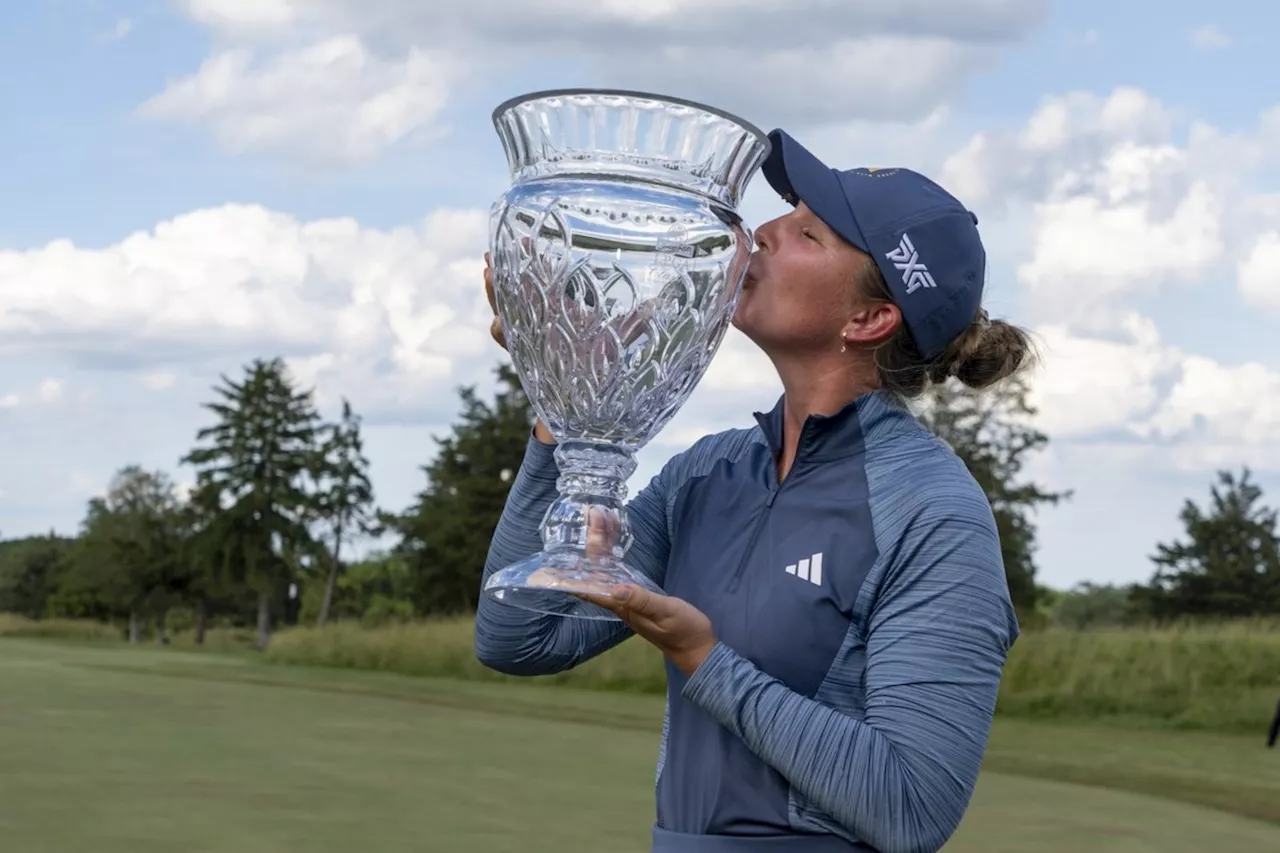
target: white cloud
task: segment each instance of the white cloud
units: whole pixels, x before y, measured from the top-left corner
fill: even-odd
[[[133,28],[133,22],[128,18],[120,18],[116,22],[110,29],[99,34],[98,39],[101,41],[114,41],[123,39],[131,33]]]
[[[613,0],[556,0],[538,5],[536,15],[516,0],[479,0],[458,4],[424,4],[415,0],[392,0],[371,4],[362,0],[254,0],[185,0],[186,13],[218,34],[225,43],[196,74],[177,82],[146,106],[148,115],[209,124],[229,151],[310,149],[308,139],[339,137],[334,155],[357,160],[405,138],[403,126],[413,120],[419,129],[432,127],[452,88],[478,76],[516,75],[556,54],[568,58],[574,79],[591,79],[596,86],[666,91],[742,113],[762,124],[841,122],[856,118],[919,119],[958,93],[971,77],[991,67],[1002,51],[1024,38],[1047,16],[1046,0],[918,0],[889,4],[865,0],[665,0],[641,5]],[[276,51],[260,70],[253,64],[258,51]],[[377,99],[376,116],[360,116],[361,107]]]
[[[1086,92],[1048,98],[1022,127],[979,133],[944,163],[941,179],[985,217],[1007,216],[1022,223],[1022,232],[1001,235],[1021,242],[1026,251],[1016,262],[1016,273],[1031,298],[1028,307],[1036,316],[1095,332],[1112,329],[1132,300],[1158,293],[1167,296],[1169,287],[1208,288],[1224,286],[1236,262],[1240,291],[1259,305],[1270,299],[1266,275],[1271,260],[1263,233],[1280,228],[1280,203],[1259,191],[1264,170],[1274,162],[1280,126],[1275,109],[1264,111],[1253,129],[1230,133],[1186,117],[1140,90],[1122,87],[1103,97]]]
[[[1038,425],[1056,439],[1068,440],[1125,427],[1139,421],[1153,409],[1159,398],[1157,382],[1171,375],[1179,366],[1180,353],[1162,343],[1153,324],[1133,314],[1124,317],[1125,335],[1116,339],[1091,338],[1074,335],[1062,325],[1049,325],[1037,328],[1035,333],[1042,360],[1032,381],[1031,403],[1039,410]]]
[[[941,165],[940,181],[976,209],[992,214],[1004,213],[1008,204],[1021,201],[1039,201],[1055,191],[1060,194],[1098,179],[1101,167],[1109,153],[1124,145],[1131,150],[1167,146],[1177,113],[1139,89],[1119,86],[1106,98],[1086,91],[1048,97],[1021,128],[980,132]]]
[[[292,359],[300,375],[323,384],[328,393],[356,393],[368,406],[401,410],[440,404],[440,395],[494,356],[486,337],[488,307],[480,285],[487,220],[485,212],[437,210],[416,226],[384,231],[365,228],[348,218],[305,222],[257,206],[229,205],[188,213],[102,249],[80,248],[65,240],[26,252],[0,252],[0,332],[16,358],[41,353],[79,364],[148,372],[143,381],[155,389],[169,386],[174,363],[219,361],[279,352]]]
[[[413,49],[397,60],[386,60],[370,52],[356,36],[336,36],[302,49],[285,51],[261,63],[248,48],[226,49],[210,56],[195,74],[171,82],[165,90],[138,107],[142,116],[210,126],[222,146],[229,152],[265,151],[303,157],[312,163],[327,164],[368,161],[392,145],[417,134],[433,134],[433,123],[444,107],[455,66],[443,54]]]
[[[1124,185],[1128,177],[1111,174],[1110,185],[1101,189],[1105,196],[1068,194],[1037,206],[1034,213],[1030,259],[1018,269],[1018,278],[1028,286],[1038,308],[1046,315],[1065,317],[1095,326],[1110,324],[1121,299],[1149,292],[1164,282],[1203,283],[1225,251],[1221,227],[1222,200],[1204,182],[1195,182],[1170,212],[1160,212],[1148,192]]]
[[[1258,363],[1224,366],[1204,357],[1191,355],[1184,359],[1179,380],[1151,418],[1144,431],[1152,437],[1167,439],[1191,438],[1210,447],[1280,445],[1280,372]]]
[[[1032,387],[1042,426],[1058,442],[1084,441],[1092,448],[1101,436],[1119,446],[1159,446],[1160,453],[1142,454],[1140,467],[1170,466],[1194,471],[1249,459],[1257,465],[1280,465],[1280,416],[1269,401],[1280,388],[1280,364],[1224,364],[1195,351],[1200,343],[1163,341],[1155,322],[1138,314],[1137,307],[1157,294],[1163,309],[1177,304],[1177,287],[1222,294],[1234,279],[1244,304],[1280,310],[1280,199],[1263,191],[1277,136],[1276,110],[1264,111],[1253,129],[1231,133],[1191,120],[1140,90],[1120,87],[1106,97],[1079,92],[1048,98],[1021,127],[979,133],[944,163],[943,181],[989,218],[1018,221],[1021,231],[1000,231],[1003,238],[1017,240],[1021,253],[1011,266],[1022,288],[1023,308],[1040,339],[1045,362]],[[1217,301],[1223,314],[1241,310],[1233,301]]]
[[[241,37],[272,34],[296,25],[303,15],[303,4],[294,0],[185,0],[184,5],[187,14],[195,20],[225,34]]]
[[[1239,263],[1237,269],[1237,285],[1242,298],[1250,305],[1280,312],[1280,231],[1269,231],[1259,235],[1251,250]]]
[[[146,387],[152,390],[163,390],[171,388],[177,383],[177,376],[174,372],[167,370],[160,370],[143,373],[138,378],[141,383]]]
[[[43,403],[47,404],[56,402],[62,398],[64,394],[64,385],[60,380],[51,378],[42,381],[37,390],[37,398]]]
[[[1193,29],[1189,34],[1189,38],[1193,46],[1199,50],[1210,50],[1228,47],[1233,43],[1229,36],[1216,25],[1208,24]]]

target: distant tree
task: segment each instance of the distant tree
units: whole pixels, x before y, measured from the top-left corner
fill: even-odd
[[[1131,623],[1135,619],[1133,587],[1082,582],[1070,590],[1057,594],[1049,611],[1049,620],[1053,625],[1078,630],[1108,627],[1120,627]]]
[[[193,611],[193,640],[198,645],[203,645],[210,617],[210,608],[220,605],[226,607],[244,590],[245,576],[243,562],[235,558],[238,552],[234,530],[235,516],[223,512],[221,487],[212,481],[193,489],[183,508],[180,522],[183,532],[183,560],[190,574],[185,596]]]
[[[344,541],[360,536],[375,535],[379,529],[372,484],[369,475],[369,461],[363,454],[363,443],[360,430],[360,419],[353,411],[348,401],[343,399],[341,420],[327,429],[327,436],[321,449],[321,490],[318,496],[317,515],[330,531],[332,550],[326,555],[328,564],[322,602],[316,618],[316,627],[323,627],[329,618],[341,566],[341,552]]]
[[[203,443],[182,459],[196,468],[196,487],[207,507],[218,507],[216,528],[223,552],[223,562],[239,562],[238,573],[258,598],[258,647],[265,648],[272,632],[274,602],[282,600],[295,571],[295,556],[316,546],[308,527],[318,511],[317,497],[308,487],[321,476],[320,421],[310,391],[296,388],[281,358],[268,361],[257,359],[245,368],[243,380],[235,383],[225,377],[214,390],[218,398],[204,406],[216,416],[214,425],[199,430],[196,441]]]
[[[1152,615],[1160,619],[1184,617],[1241,617],[1280,614],[1280,541],[1277,537],[1277,511],[1262,503],[1263,490],[1252,482],[1250,469],[1244,468],[1239,477],[1228,471],[1219,471],[1206,509],[1187,499],[1179,516],[1185,531],[1185,540],[1158,544],[1151,559],[1157,568],[1148,587],[1141,592]]]
[[[980,393],[953,381],[933,388],[924,399],[920,420],[954,449],[984,491],[992,507],[1000,537],[1005,570],[1013,601],[1021,617],[1030,619],[1035,612],[1038,598],[1035,557],[1037,528],[1033,517],[1040,506],[1052,506],[1070,497],[1071,491],[1050,491],[1021,477],[1029,456],[1046,448],[1049,437],[1031,424],[1036,411],[1029,403],[1026,379],[1017,376]]]
[[[170,477],[162,471],[147,471],[136,465],[128,465],[116,472],[103,495],[90,499],[79,536],[66,556],[67,563],[60,575],[58,595],[65,608],[70,601],[99,601],[112,613],[129,617],[129,642],[138,642],[144,620],[154,621],[157,640],[165,640],[165,618],[168,610],[182,595],[191,575],[183,558],[182,505]]]
[[[34,619],[44,617],[50,597],[55,594],[62,563],[75,540],[51,532],[47,535],[26,537],[0,543],[0,612],[8,612]]]
[[[439,453],[424,469],[429,483],[408,512],[390,522],[402,537],[394,552],[407,565],[412,576],[413,606],[420,615],[457,613],[474,610],[478,602],[479,586],[491,538],[529,441],[534,415],[513,369],[505,363],[496,370],[499,387],[493,403],[480,401],[473,386],[459,389],[462,406],[461,418],[447,438],[437,439]]]

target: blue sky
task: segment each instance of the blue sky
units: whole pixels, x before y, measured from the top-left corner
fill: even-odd
[[[381,500],[401,508],[421,485],[420,468],[454,411],[456,384],[487,381],[495,357],[485,339],[479,274],[483,212],[505,185],[505,166],[488,118],[495,103],[522,91],[566,85],[628,86],[713,101],[768,127],[784,124],[833,163],[907,164],[939,176],[979,210],[991,255],[992,311],[1033,327],[1049,345],[1039,394],[1052,445],[1034,474],[1077,497],[1043,516],[1042,580],[1053,584],[1146,578],[1155,540],[1175,535],[1181,500],[1203,500],[1216,466],[1253,465],[1262,485],[1280,489],[1280,412],[1280,346],[1267,334],[1280,319],[1280,253],[1265,248],[1280,226],[1275,160],[1280,120],[1259,118],[1280,101],[1266,83],[1280,77],[1268,35],[1280,26],[1280,8],[1253,3],[1045,2],[1038,0],[919,0],[894,6],[851,0],[843,12],[819,3],[762,3],[729,18],[715,2],[659,5],[640,29],[618,3],[561,2],[542,29],[509,32],[506,0],[484,0],[426,20],[410,0],[259,0],[33,0],[0,10],[0,104],[7,118],[0,140],[0,312],[9,358],[0,372],[0,432],[14,456],[0,478],[0,532],[73,531],[88,497],[127,461],[173,470],[198,429],[210,385],[255,355],[285,353],[331,407],[345,393],[368,418],[368,443]],[[756,357],[736,338],[687,408],[641,459],[636,486],[698,432],[749,422],[751,410],[771,405],[777,386],[736,376],[728,365]],[[782,211],[758,178],[743,209],[754,222]],[[379,98],[395,114],[364,126],[352,117]],[[710,33],[695,51],[678,49],[702,26]]]

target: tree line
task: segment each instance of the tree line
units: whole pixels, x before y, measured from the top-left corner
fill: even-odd
[[[1238,471],[1218,470],[1203,506],[1188,498],[1178,514],[1184,534],[1173,542],[1158,543],[1150,557],[1155,569],[1146,583],[1123,584],[1083,583],[1068,591],[1045,590],[1041,595],[1042,608],[1054,623],[1064,627],[1082,629],[1206,620],[1273,618],[1280,615],[1280,535],[1277,511],[1264,502],[1263,490],[1254,482],[1251,470],[1247,466]]]
[[[118,470],[103,494],[89,500],[78,531],[0,541],[0,610],[34,618],[88,618],[122,625],[135,643],[145,634],[165,642],[170,632],[190,629],[198,644],[212,625],[253,629],[260,648],[280,625],[324,625],[338,618],[369,625],[474,612],[487,546],[529,437],[533,413],[509,364],[498,365],[494,398],[482,401],[473,386],[459,388],[459,416],[423,470],[425,485],[408,507],[396,512],[377,505],[358,417],[345,399],[337,418],[327,422],[317,411],[313,390],[299,387],[280,358],[252,361],[235,381],[223,376],[204,407],[210,420],[178,463],[194,470],[194,486],[180,491],[169,472],[128,464]],[[1025,383],[1017,380],[981,393],[956,385],[941,386],[926,401],[920,419],[955,449],[988,495],[1001,536],[1005,567],[1016,606],[1028,626],[1044,619],[1080,626],[1146,619],[1280,614],[1280,564],[1275,512],[1261,504],[1261,492],[1248,478],[1221,473],[1207,510],[1188,503],[1182,514],[1187,540],[1158,547],[1151,582],[1123,589],[1086,587],[1060,594],[1036,583],[1036,518],[1038,511],[1072,497],[1069,491],[1051,491],[1025,478],[1025,463],[1050,440],[1034,426]],[[391,544],[351,556],[370,540]]]

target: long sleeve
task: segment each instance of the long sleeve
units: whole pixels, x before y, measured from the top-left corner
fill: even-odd
[[[564,618],[527,611],[481,596],[475,622],[475,646],[478,659],[488,667],[509,674],[532,676],[551,674],[570,669],[623,642],[632,632],[624,623]],[[495,572],[543,549],[540,526],[548,507],[558,498],[555,448],[531,437],[521,466],[514,479],[504,509],[494,533],[484,569],[482,584]],[[666,511],[665,469],[626,506],[634,538],[625,558],[629,564],[662,585],[669,548]]]
[[[1002,668],[1018,630],[1007,590],[998,538],[988,505],[971,502],[945,510],[924,505],[886,561],[866,637],[865,702],[861,720],[791,690],[721,643],[687,682],[683,694],[734,733],[817,807],[851,832],[884,853],[933,853],[943,846],[959,824],[972,795],[990,731]],[[864,675],[854,656],[840,656],[826,680],[856,692]]]

